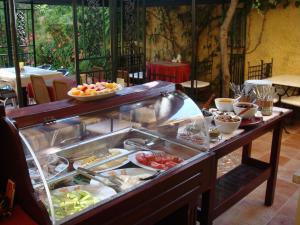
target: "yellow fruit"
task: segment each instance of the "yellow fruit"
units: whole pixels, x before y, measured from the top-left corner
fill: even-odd
[[[107,89],[108,87],[110,89],[114,87],[114,84],[112,83],[108,83],[105,85]]]
[[[81,91],[76,89],[74,91],[72,88],[71,93],[72,95],[76,95],[76,96],[80,94]]]

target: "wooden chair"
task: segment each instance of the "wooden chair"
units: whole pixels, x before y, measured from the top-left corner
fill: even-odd
[[[105,79],[105,73],[103,68],[101,67],[93,66],[91,71],[82,72],[81,75],[83,84],[84,83],[88,83],[86,84],[94,83],[102,81],[106,80]]]
[[[44,80],[42,76],[35,75],[31,75],[30,78],[34,95],[35,100],[37,104],[39,104],[51,102],[51,100],[49,92]]]
[[[56,101],[70,98],[70,96],[68,96],[67,92],[71,89],[72,85],[71,86],[71,81],[69,82],[65,79],[55,79],[57,80],[53,80],[53,87],[55,99]]]
[[[272,73],[273,59],[270,60],[272,61],[268,63],[264,63],[264,62],[262,59],[260,64],[252,66],[251,67],[249,61],[248,63],[248,80],[254,80],[252,79],[258,80],[265,79],[269,77],[272,77]]]
[[[12,87],[8,84],[5,84],[8,82],[4,81],[0,81],[0,102],[4,104],[5,107],[7,104],[11,104],[14,107],[18,106],[17,105],[17,97],[16,93]]]
[[[126,70],[117,70],[117,80],[118,78],[122,80],[120,82],[121,84],[123,80],[124,82],[124,83],[127,87],[131,86],[129,76],[129,72]]]

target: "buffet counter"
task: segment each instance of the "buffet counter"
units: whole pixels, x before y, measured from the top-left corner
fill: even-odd
[[[167,82],[152,82],[143,85],[127,88],[106,99],[84,102],[71,99],[9,111],[5,114],[2,107],[0,118],[0,129],[3,139],[2,145],[4,150],[0,162],[1,190],[8,178],[16,182],[16,203],[38,224],[100,224],[136,224],[166,224],[191,225],[196,223],[197,196],[211,188],[211,176],[214,154],[209,152],[209,140],[204,118],[199,108],[189,97],[176,89],[175,85]],[[196,139],[190,139],[191,134]]]
[[[177,90],[174,84],[166,82],[153,82],[142,85],[126,88],[113,97],[91,102],[79,102],[75,100],[67,100],[15,110],[0,114],[0,129],[3,139],[4,155],[0,160],[0,177],[6,179],[10,178],[17,183],[17,203],[37,224],[99,224],[110,224],[195,225],[197,220],[204,224],[212,224],[213,220],[265,181],[267,185],[265,201],[266,206],[272,205],[274,197],[283,124],[286,117],[290,116],[291,110],[275,108],[272,116],[264,117],[257,123],[246,126],[232,134],[226,136],[215,144],[209,143],[209,136],[205,120],[200,109],[189,97]],[[272,146],[270,152],[270,161],[266,163],[251,157],[252,141],[267,133],[272,132]],[[242,164],[218,178],[217,171],[218,159],[240,148],[243,149]],[[107,182],[116,177],[121,179],[120,183],[127,179],[132,181],[133,177],[137,183],[129,183],[118,185]],[[70,196],[83,203],[71,208],[65,205],[70,202]],[[1,180],[2,188],[5,181]]]

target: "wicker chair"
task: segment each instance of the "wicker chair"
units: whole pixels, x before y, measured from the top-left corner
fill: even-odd
[[[44,80],[42,76],[35,75],[31,75],[30,77],[33,91],[36,103],[39,104],[51,102],[51,100],[49,92]]]

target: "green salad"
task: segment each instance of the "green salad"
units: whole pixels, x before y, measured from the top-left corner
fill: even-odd
[[[83,190],[75,190],[73,191],[64,193],[60,192],[61,193],[52,194],[52,200],[54,208],[56,219],[57,220],[61,219],[65,217],[73,214],[80,211],[85,208],[89,206],[94,204],[100,200],[95,198],[87,191]]]

